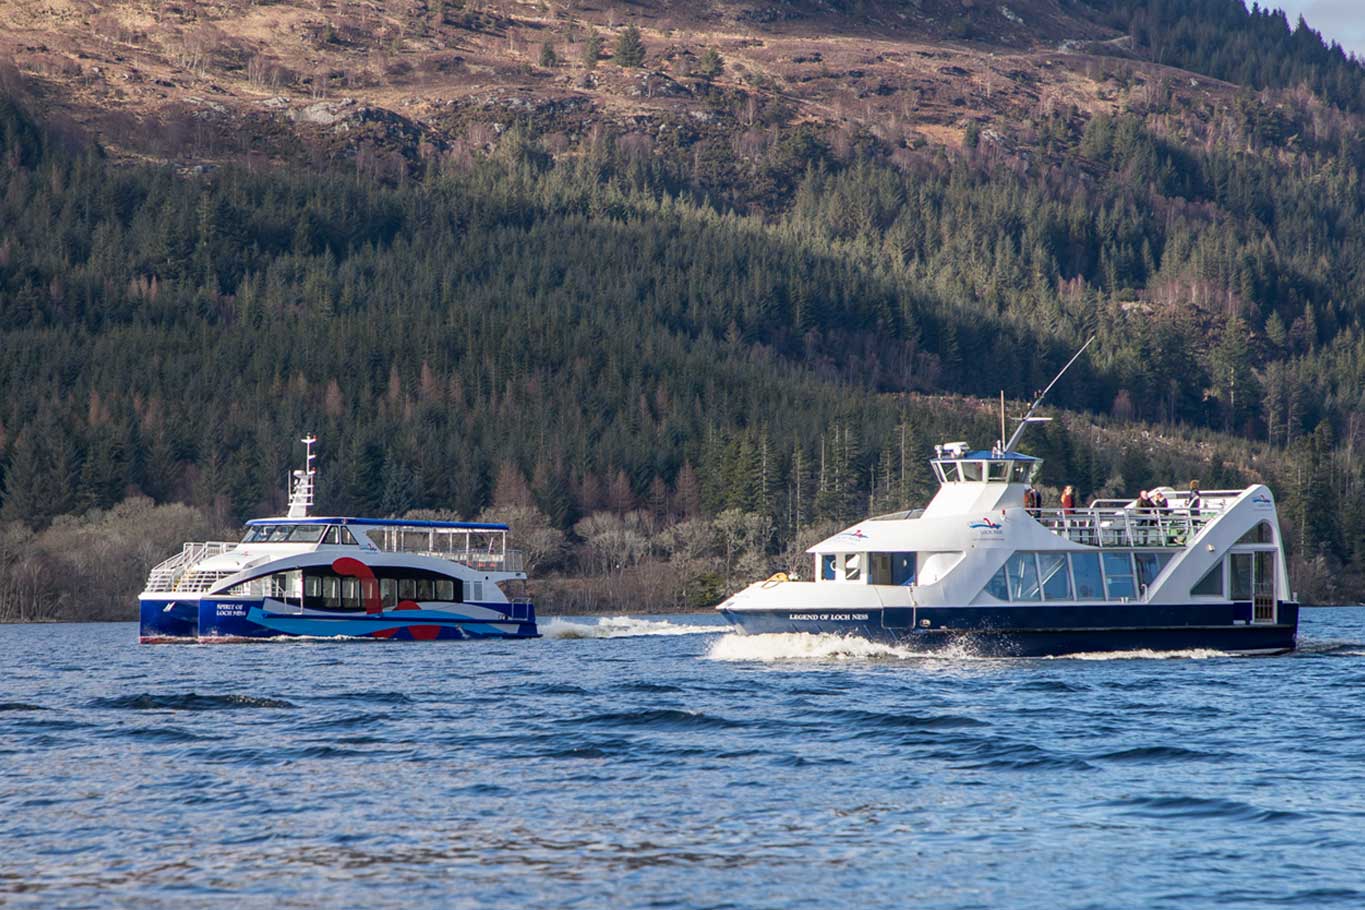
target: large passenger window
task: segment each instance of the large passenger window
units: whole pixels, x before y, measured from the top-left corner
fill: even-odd
[[[397,604],[397,583],[396,579],[390,578],[383,578],[379,580],[381,599],[384,607],[389,608],[394,608]]]
[[[1009,600],[1009,592],[1006,577],[1006,570],[1003,565],[992,577],[987,584],[985,588],[986,593],[1000,600],[1005,601]]]
[[[1229,557],[1230,599],[1235,600],[1252,600],[1252,553],[1232,553]]]
[[[1070,557],[1075,584],[1076,598],[1082,600],[1103,600],[1105,595],[1100,566],[1099,553],[1073,553]]]
[[[1011,599],[1018,601],[1036,601],[1040,599],[1040,593],[1036,562],[1033,553],[1015,553],[1006,565]]]
[[[440,601],[449,602],[455,601],[454,584],[453,580],[447,579],[441,579],[436,581],[435,588],[436,599]]]
[[[317,543],[321,538],[325,530],[323,526],[319,525],[299,525],[294,526],[288,538],[289,542],[294,543]]]
[[[984,463],[973,461],[966,461],[961,463],[962,475],[964,480],[973,482],[984,480],[983,471]]]
[[[1192,596],[1223,597],[1224,591],[1223,568],[1223,560],[1218,560],[1191,590]]]
[[[1135,553],[1135,561],[1137,570],[1138,582],[1142,587],[1150,587],[1172,558],[1170,553]]]
[[[1121,553],[1103,553],[1103,563],[1108,599],[1117,600],[1124,598],[1134,598],[1136,594],[1131,556],[1128,552]]]
[[[1038,558],[1041,582],[1044,598],[1048,600],[1068,600],[1072,598],[1066,556],[1062,554],[1048,553],[1039,553]]]

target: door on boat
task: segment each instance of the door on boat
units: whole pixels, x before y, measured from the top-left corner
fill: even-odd
[[[1272,623],[1276,622],[1275,569],[1275,551],[1258,551],[1253,554],[1253,623]]]

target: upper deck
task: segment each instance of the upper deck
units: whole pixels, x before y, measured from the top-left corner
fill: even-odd
[[[1191,493],[1158,488],[1168,498],[1167,508],[1138,508],[1135,500],[1107,499],[1093,501],[1090,507],[1073,509],[1051,508],[1028,509],[1029,514],[1050,531],[1073,542],[1101,548],[1184,547],[1208,524],[1219,516],[1244,491],[1224,490],[1202,492],[1198,506],[1191,507]]]
[[[522,553],[507,547],[507,524],[343,517],[261,518],[247,522],[247,532],[240,542],[187,542],[179,553],[152,569],[145,591],[202,594],[220,581],[250,567],[302,552],[325,551],[338,557],[360,550],[439,559],[464,565],[479,571],[520,574],[525,570]]]

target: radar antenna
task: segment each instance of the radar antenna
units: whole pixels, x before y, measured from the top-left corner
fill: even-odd
[[[312,449],[318,438],[310,434],[299,440],[306,445],[305,469],[293,471],[287,517],[293,519],[308,517],[308,508],[314,504],[314,485],[317,472],[314,466],[315,456]]]
[[[1011,451],[1021,436],[1028,423],[1048,421],[1052,418],[1033,416],[1048,393],[1095,339],[1096,336],[1091,336],[1054,378],[1038,395],[1022,418],[1014,418],[1020,423],[1004,446],[1005,451]]]

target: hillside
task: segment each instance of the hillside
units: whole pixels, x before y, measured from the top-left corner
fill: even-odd
[[[1099,340],[1055,397],[1074,416],[1031,442],[1049,461],[1047,484],[1077,483],[1087,496],[1194,476],[1274,482],[1295,544],[1296,576],[1307,596],[1356,597],[1365,554],[1365,468],[1355,456],[1365,418],[1365,292],[1359,279],[1365,256],[1365,70],[1304,28],[1229,1],[922,3],[625,4],[367,3],[0,3],[12,66],[0,67],[0,520],[0,616],[80,613],[80,592],[40,590],[67,550],[98,546],[114,507],[150,525],[217,528],[277,507],[293,438],[310,429],[324,438],[323,502],[336,511],[511,510],[542,542],[566,603],[632,605],[661,587],[693,606],[777,562],[819,528],[924,496],[927,447],[939,437],[993,439],[991,414],[949,405],[948,395],[1029,397],[1090,334]],[[194,514],[160,512],[137,497],[190,505]]]

